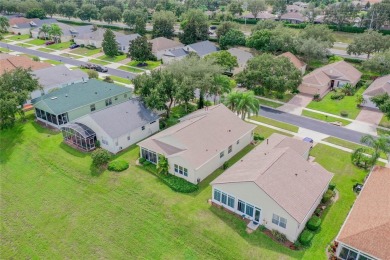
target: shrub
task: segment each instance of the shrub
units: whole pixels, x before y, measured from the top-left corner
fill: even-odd
[[[271,232],[273,236],[277,241],[281,243],[285,243],[287,240],[286,236],[278,231],[274,229],[272,230],[271,231]]]
[[[331,97],[332,100],[340,100],[344,98],[345,96],[345,94],[341,92],[336,92],[332,94]]]
[[[99,148],[92,152],[91,156],[92,158],[92,164],[97,167],[100,167],[106,164],[107,164],[110,159],[111,156],[110,156],[109,152],[103,149]]]
[[[41,59],[37,56],[35,56],[31,59],[34,61],[39,62],[40,60]]]
[[[229,168],[229,166],[230,166],[228,161],[227,161],[225,162],[224,162],[222,167],[224,171],[225,170]]]
[[[301,234],[299,238],[299,242],[303,245],[306,246],[310,246],[311,242],[312,238],[313,240],[314,234],[314,233],[306,229],[301,233]]]
[[[154,165],[152,163],[146,160],[146,161],[143,162],[143,166],[146,167],[150,167],[148,166]]]
[[[309,230],[314,231],[318,230],[319,226],[320,228],[321,222],[322,222],[320,218],[316,216],[312,216],[307,223],[306,226]]]
[[[260,141],[264,140],[264,137],[262,136],[258,133],[254,133],[254,140],[256,141]]]
[[[81,44],[80,47],[83,48],[86,46],[83,44]]]
[[[320,95],[319,94],[315,94],[313,97],[314,100],[319,100],[320,99]]]
[[[94,79],[98,79],[98,74],[99,76],[98,72],[90,69],[88,70],[87,71],[87,72],[89,79],[96,78]]]
[[[260,225],[258,228],[260,232],[261,231],[262,232],[266,230],[266,227],[264,225]]]
[[[253,87],[254,94],[260,96],[264,96],[265,94],[265,89],[262,87],[255,87],[254,89]]]
[[[96,148],[100,148],[101,146],[101,144],[99,140],[96,140],[95,145]]]
[[[332,63],[344,60],[342,57],[335,55],[331,55],[333,56],[330,56],[328,60],[330,64],[331,63]]]
[[[346,111],[341,111],[340,114],[342,117],[348,117],[349,113]]]
[[[139,162],[142,166],[146,161],[146,159],[142,157],[140,159],[139,157]]]
[[[331,183],[331,185],[330,183],[328,189],[332,191],[334,191],[336,186],[336,185]]]
[[[321,201],[323,202],[321,203],[327,203],[333,196],[333,191],[331,190],[327,190],[327,191],[324,195]]]
[[[276,93],[275,97],[278,99],[283,99],[284,97],[283,93]]]
[[[298,94],[301,92],[296,88],[292,90],[291,93],[294,94]]]
[[[123,171],[129,168],[129,163],[124,160],[117,160],[110,162],[108,165],[108,170],[112,171],[119,172]]]
[[[315,215],[319,216],[320,215],[322,210],[319,208],[317,208],[314,213],[315,213]]]
[[[115,81],[109,76],[107,76],[102,80],[108,83],[112,83]]]

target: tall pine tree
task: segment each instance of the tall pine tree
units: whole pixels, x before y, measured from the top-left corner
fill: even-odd
[[[111,29],[106,29],[103,40],[102,44],[103,50],[106,55],[110,57],[114,57],[114,56],[118,55],[118,42],[117,44],[115,35]]]

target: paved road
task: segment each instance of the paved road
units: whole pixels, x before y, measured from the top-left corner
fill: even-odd
[[[66,57],[61,56],[35,50],[33,50],[26,48],[18,46],[0,42],[0,47],[7,48],[8,48],[13,51],[16,51],[28,54],[37,56],[48,59],[55,60],[60,60],[65,63],[76,66],[80,66],[80,65],[89,63],[91,62],[85,62]],[[110,68],[108,68],[108,72],[106,73],[119,77],[132,79],[136,77],[138,75],[133,73],[132,73],[121,70]]]
[[[283,112],[278,110],[266,107],[261,106],[259,113],[259,115],[294,125],[318,132],[329,135],[352,142],[359,143],[362,136],[366,135],[366,134],[352,130],[319,121],[304,117]]]

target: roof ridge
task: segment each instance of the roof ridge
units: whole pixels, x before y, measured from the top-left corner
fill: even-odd
[[[378,229],[379,228],[387,225],[390,224],[390,220],[389,220],[384,223],[373,227],[368,229],[365,229],[357,233],[355,233],[346,237],[340,239],[343,240],[357,236],[362,235],[360,234],[365,233],[374,229]]]

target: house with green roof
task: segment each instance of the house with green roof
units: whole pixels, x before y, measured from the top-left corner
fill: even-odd
[[[132,94],[131,89],[111,83],[100,81],[92,78],[91,80],[84,82],[72,84],[47,94],[36,99],[32,100],[35,109],[36,119],[47,125],[58,128],[65,124],[90,113],[96,111],[118,104],[131,99]]]

